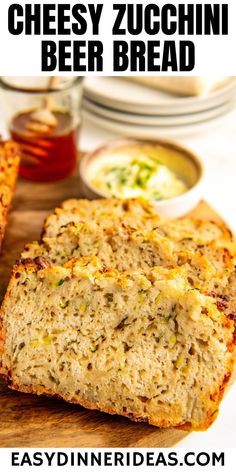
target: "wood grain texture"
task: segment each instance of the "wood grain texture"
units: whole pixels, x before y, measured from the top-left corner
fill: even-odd
[[[134,423],[124,418],[117,416],[112,416],[95,411],[90,411],[76,405],[72,405],[58,400],[15,392],[7,388],[6,382],[1,378],[0,383],[0,447],[172,447],[185,437],[187,433],[172,429],[160,429],[144,424]],[[21,180],[18,181],[14,199],[8,222],[8,226],[0,260],[0,276],[1,298],[4,294],[13,265],[25,243],[39,238],[43,221],[48,214],[64,199],[74,197],[81,197],[77,176],[74,176],[58,183],[48,184],[37,184]],[[201,202],[192,214],[203,219],[220,220],[215,212],[205,203]]]

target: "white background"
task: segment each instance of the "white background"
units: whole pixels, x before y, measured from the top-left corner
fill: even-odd
[[[188,37],[166,36],[159,34],[156,36],[149,36],[150,40],[174,40],[182,39],[194,41],[196,46],[196,67],[189,75],[219,74],[230,75],[236,75],[236,56],[235,52],[236,38],[236,30],[235,26],[236,12],[236,4],[235,0],[219,0],[216,2],[193,0],[188,3],[228,3],[229,7],[229,36],[192,36]],[[8,6],[15,2],[12,0],[1,0],[0,3],[0,75],[39,75],[41,72],[41,39],[55,40],[55,36],[12,36],[8,31]],[[98,0],[92,1],[86,0],[81,3],[104,3],[100,26],[100,36],[95,38],[104,42],[104,75],[114,75],[113,71],[112,52],[112,42],[115,37],[112,38],[112,27],[116,13],[112,11],[112,7],[113,3],[119,3],[118,1],[104,0]],[[66,39],[86,40],[95,39],[91,35],[91,24],[88,13],[85,17],[88,21],[88,30],[85,37],[81,36],[60,36],[61,40]],[[52,3],[80,3],[75,0],[57,0]],[[132,40],[138,39],[143,40],[149,38],[144,34],[139,36],[131,36]],[[144,5],[150,3],[148,0],[137,0],[132,3],[140,3]],[[43,3],[43,0],[32,0],[29,2],[26,1],[18,3]],[[173,4],[183,3],[187,3],[182,0],[171,0]],[[168,2],[164,0],[158,0],[159,7]],[[120,36],[116,39],[120,39],[130,40],[129,34],[126,37]],[[164,72],[163,75],[171,75],[171,72]],[[52,75],[60,75],[56,70]],[[61,75],[68,75],[64,71]],[[132,75],[140,75],[137,73],[132,73]],[[126,75],[131,75],[127,70]],[[102,75],[100,72],[94,75]],[[89,75],[85,73],[83,75]]]

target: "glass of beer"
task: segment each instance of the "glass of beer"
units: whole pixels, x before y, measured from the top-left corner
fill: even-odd
[[[82,91],[82,78],[61,78],[57,77],[47,78],[36,78],[11,77],[0,79],[0,84],[2,91],[2,103],[6,111],[9,131],[12,139],[19,143],[21,150],[20,176],[35,181],[47,182],[62,179],[70,175],[76,169],[78,154],[78,140],[81,121],[80,114]]]

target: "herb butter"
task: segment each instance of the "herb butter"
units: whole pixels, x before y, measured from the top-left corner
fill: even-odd
[[[176,151],[159,146],[137,146],[125,147],[100,158],[90,167],[89,180],[94,187],[100,191],[111,196],[122,198],[136,198],[141,197],[155,201],[159,201],[172,198],[180,195],[186,192],[188,188],[183,178],[168,165],[168,160],[171,164],[171,158],[175,158]]]

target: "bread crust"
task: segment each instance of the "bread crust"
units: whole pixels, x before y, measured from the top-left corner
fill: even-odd
[[[0,137],[0,249],[3,240],[7,222],[7,214],[9,209],[13,194],[17,177],[20,158],[19,149],[17,145],[11,141],[2,141]]]

